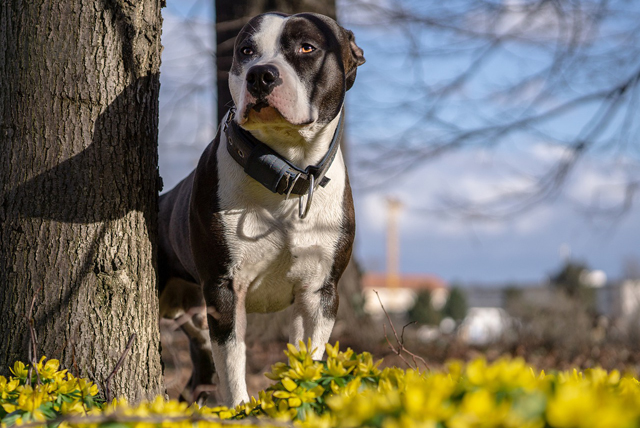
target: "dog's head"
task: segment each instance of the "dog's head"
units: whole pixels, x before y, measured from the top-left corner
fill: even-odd
[[[319,14],[305,13],[290,16],[278,13],[268,13],[257,16],[245,25],[236,39],[232,66],[229,77],[230,91],[237,110],[236,121],[245,128],[250,129],[261,125],[278,123],[296,127],[330,122],[339,113],[346,91],[353,85],[357,67],[365,62],[362,49],[357,46],[352,32],[341,27],[332,19]]]

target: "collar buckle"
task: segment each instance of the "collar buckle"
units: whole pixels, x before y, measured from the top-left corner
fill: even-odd
[[[314,192],[318,186],[325,187],[331,179],[325,175],[332,163],[338,151],[343,128],[344,111],[341,110],[339,120],[327,152],[318,164],[308,166],[304,171],[298,167],[244,130],[234,120],[236,109],[230,108],[222,127],[227,140],[226,148],[230,155],[243,169],[252,178],[274,193],[285,195],[285,200],[289,199],[291,194],[299,195],[299,216],[302,220],[307,216],[312,202]],[[307,195],[306,204],[303,199]]]

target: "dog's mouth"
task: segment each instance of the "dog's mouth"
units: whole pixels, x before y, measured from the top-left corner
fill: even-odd
[[[260,100],[245,107],[243,116],[239,122],[241,125],[248,124],[262,124],[287,122],[284,117],[278,109],[272,106],[265,100]]]
[[[315,119],[311,118],[306,120],[296,121],[292,120],[289,116],[278,107],[274,106],[266,99],[262,99],[245,104],[244,109],[239,110],[238,124],[244,127],[249,127],[267,125],[273,125],[297,128],[306,126],[313,123]]]
[[[255,110],[258,114],[264,108],[270,107],[269,103],[265,100],[260,100],[254,104],[249,110]]]

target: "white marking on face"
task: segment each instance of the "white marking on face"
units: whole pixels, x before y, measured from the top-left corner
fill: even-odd
[[[242,72],[238,75],[231,73],[229,77],[229,85],[233,100],[237,108],[236,120],[248,130],[260,129],[265,126],[273,126],[274,121],[290,126],[303,126],[316,122],[318,115],[317,108],[310,103],[310,91],[301,80],[294,68],[285,60],[281,50],[280,39],[282,32],[289,17],[270,14],[264,16],[257,31],[252,36],[256,51],[259,55],[251,61],[243,65]],[[246,75],[249,69],[254,66],[267,64],[275,66],[278,70],[282,83],[263,99],[280,114],[278,115],[268,114],[264,117],[260,114],[246,110],[258,101],[247,89]],[[253,117],[248,117],[250,112]]]
[[[284,28],[285,23],[289,17],[272,14],[268,14],[263,16],[259,29],[254,36],[254,40],[262,58],[268,61],[270,59],[274,57],[278,54],[280,37]]]

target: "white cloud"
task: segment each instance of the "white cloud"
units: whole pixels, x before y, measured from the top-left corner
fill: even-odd
[[[631,170],[623,167],[620,162],[614,161],[605,161],[601,162],[587,161],[579,164],[574,174],[567,187],[567,193],[569,197],[582,204],[587,206],[592,205],[602,208],[610,207],[622,204],[625,200],[628,182],[637,182],[640,178],[637,166]]]
[[[417,234],[430,234],[436,236],[464,236],[472,229],[475,235],[492,235],[511,234],[517,236],[539,233],[558,219],[557,209],[544,202],[530,212],[526,212],[508,220],[492,221],[471,220],[462,212],[456,212],[454,200],[478,205],[490,201],[498,201],[511,195],[533,192],[538,176],[529,172],[533,170],[543,171],[566,156],[566,151],[559,146],[539,143],[529,145],[522,150],[496,149],[495,153],[484,150],[463,150],[424,165],[394,186],[388,186],[382,191],[363,195],[358,199],[359,205],[357,211],[366,227],[372,231],[383,232],[386,226],[386,210],[385,197],[391,195],[401,200],[406,206],[402,216],[402,229]],[[564,193],[569,201],[587,204],[595,201],[605,204],[621,203],[624,196],[624,184],[630,179],[628,170],[634,169],[616,167],[620,162],[608,162],[588,157],[579,161],[568,181]]]
[[[544,163],[553,163],[570,159],[571,153],[567,148],[557,144],[540,143],[530,144],[529,151],[535,159]]]

